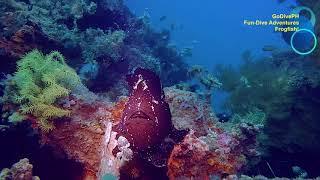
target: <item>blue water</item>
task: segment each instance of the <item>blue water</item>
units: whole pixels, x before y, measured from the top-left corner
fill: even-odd
[[[272,27],[250,27],[243,25],[243,19],[254,19],[269,20],[272,13],[285,13],[290,12],[290,6],[295,4],[293,0],[280,4],[276,1],[263,0],[257,1],[258,0],[227,1],[222,0],[218,1],[207,0],[197,1],[191,1],[175,0],[176,1],[165,0],[157,1],[143,0],[138,1],[128,0],[126,2],[130,9],[137,15],[143,15],[146,11],[150,16],[152,25],[157,29],[170,28],[171,24],[175,24],[178,28],[172,32],[172,41],[180,47],[190,46],[194,46],[193,53],[193,57],[187,60],[189,64],[196,64],[205,65],[210,71],[215,64],[233,64],[237,65],[241,60],[241,54],[246,50],[251,50],[256,55],[260,55],[262,46],[269,45],[274,45],[283,48],[290,48],[282,39],[280,33],[274,33]],[[161,16],[167,16],[166,20],[162,21],[159,20]],[[191,42],[199,41],[195,44]]]

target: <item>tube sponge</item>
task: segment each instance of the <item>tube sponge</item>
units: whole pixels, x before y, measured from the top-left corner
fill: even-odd
[[[74,70],[67,65],[61,53],[54,51],[47,55],[43,55],[39,50],[33,50],[25,55],[22,59],[17,62],[17,70],[13,76],[14,86],[16,86],[16,92],[12,94],[14,102],[10,102],[19,105],[19,113],[26,115],[31,115],[36,118],[40,128],[44,131],[48,131],[53,128],[53,124],[51,120],[62,117],[69,116],[70,112],[56,105],[56,101],[60,98],[67,97],[75,87],[81,83],[80,79]]]

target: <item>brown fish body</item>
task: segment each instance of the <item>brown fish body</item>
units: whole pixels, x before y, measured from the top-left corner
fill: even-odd
[[[145,150],[151,148],[151,147],[161,143],[165,137],[167,137],[170,132],[172,128],[171,116],[169,106],[164,99],[164,94],[161,86],[160,79],[153,72],[144,69],[138,68],[135,73],[127,78],[128,83],[131,87],[131,91],[129,99],[125,107],[120,125],[121,132],[123,136],[127,138],[131,144],[131,147],[135,150]]]

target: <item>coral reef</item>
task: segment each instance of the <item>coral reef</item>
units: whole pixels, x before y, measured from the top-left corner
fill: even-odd
[[[44,46],[47,49],[53,49],[56,47],[60,48],[66,44],[69,39],[79,36],[77,33],[76,27],[69,29],[68,25],[69,21],[74,23],[86,13],[95,13],[95,3],[84,1],[77,1],[71,2],[67,1],[63,2],[57,1],[31,1],[27,3],[13,0],[11,1],[1,2],[1,11],[0,16],[3,21],[1,21],[1,26],[5,28],[1,36],[3,39],[1,44],[9,46],[0,46],[4,48],[9,55],[19,58],[28,51],[34,48],[42,49]]]
[[[171,87],[172,88],[165,88],[166,98],[172,112],[172,118],[174,126],[178,129],[189,129],[191,130],[188,135],[184,138],[183,142],[176,145],[173,150],[168,161],[168,175],[170,179],[198,177],[202,179],[210,178],[208,176],[215,175],[221,177],[225,174],[232,174],[241,170],[246,164],[247,157],[254,157],[258,155],[255,149],[257,144],[256,145],[255,137],[258,132],[260,130],[245,123],[229,132],[225,131],[218,127],[219,124],[211,110],[210,106],[207,102],[197,98],[196,94],[191,92],[179,90]]]
[[[182,90],[194,92],[198,94],[200,98],[204,99],[210,104],[211,104],[212,94],[214,90],[220,89],[222,85],[220,81],[211,73],[202,66],[200,65],[192,65],[188,70],[188,77],[191,78],[187,81],[182,82],[175,84],[175,87]]]
[[[112,131],[112,123],[107,121],[106,125],[106,129],[104,141],[104,145],[105,149],[102,150],[101,157],[101,163],[99,171],[99,177],[103,177],[107,174],[112,175],[116,177],[120,177],[120,173],[119,169],[123,166],[129,161],[132,160],[133,156],[133,152],[130,148],[130,144],[126,138],[122,136],[121,136],[117,139],[116,140],[117,132]],[[116,155],[113,155],[113,150],[117,147],[119,151]]]
[[[95,12],[96,5],[94,2],[85,0],[69,2],[70,1],[31,1],[27,3],[20,1],[11,0],[13,1],[8,1],[1,3],[4,10],[0,12],[7,12],[13,10],[16,12],[16,18],[19,24],[23,24],[28,21],[30,21],[38,25],[43,31],[46,34],[52,39],[56,39],[59,41],[65,41],[69,37],[74,36],[73,31],[69,29],[67,25],[61,22],[71,21],[71,23],[75,23],[79,19],[85,14],[87,13],[91,14]],[[65,32],[70,32],[65,34],[64,36],[60,36]],[[72,24],[71,27],[74,25],[76,24]],[[32,7],[27,7],[30,5]]]
[[[4,38],[0,40],[0,48],[4,50],[5,54],[6,54],[12,57],[19,58],[23,56],[26,53],[36,48],[41,48],[40,43],[45,43],[45,42],[41,42],[41,37],[42,39],[44,35],[34,26],[26,25],[24,25],[19,29],[9,38]],[[51,44],[54,45],[53,41]]]
[[[165,89],[165,94],[166,100],[169,104],[170,110],[172,115],[172,119],[174,127],[179,130],[193,129],[197,129],[196,133],[204,134],[208,133],[209,129],[212,125],[215,120],[214,114],[211,110],[211,106],[199,98],[197,94],[189,91],[180,90],[175,88],[170,87]]]
[[[195,65],[191,67],[188,72],[189,76],[190,76],[193,78],[194,78],[199,81],[199,83],[203,85],[205,90],[210,91],[215,88],[220,88],[222,84],[220,83],[218,79],[211,74],[201,66],[199,65]]]
[[[69,121],[62,121],[57,123],[55,128],[50,133],[42,135],[42,143],[55,147],[56,151],[66,154],[68,158],[76,160],[84,165],[85,171],[83,176],[88,177],[96,177],[96,173],[98,172],[100,165],[100,154],[102,150],[103,137],[105,133],[104,128],[103,121],[111,120],[111,104],[105,103],[95,104],[97,103],[89,104],[74,98],[75,104],[70,107],[71,113],[75,115],[71,117]]]
[[[192,178],[208,179],[210,174],[213,174],[220,177],[224,174],[232,174],[238,171],[243,163],[244,159],[242,156],[236,157],[230,157],[218,154],[213,151],[211,152],[208,144],[202,140],[194,136],[192,131],[191,134],[188,134],[182,143],[176,146],[173,150],[169,159],[168,166],[168,175],[170,179],[183,178]],[[230,137],[226,137],[225,141],[229,143]]]
[[[84,0],[78,1],[27,1],[14,0],[1,3],[0,19],[3,19],[0,26],[5,28],[1,33],[0,48],[4,50],[3,57],[7,59],[11,58],[10,62],[14,63],[21,55],[34,48],[45,50],[59,49],[69,60],[71,66],[76,69],[80,69],[87,64],[95,64],[96,67],[91,70],[90,74],[84,77],[90,88],[94,90],[97,86],[108,88],[115,86],[117,82],[112,82],[113,76],[123,76],[131,72],[138,67],[148,68],[158,73],[165,84],[172,85],[180,80],[187,79],[187,66],[183,61],[176,49],[169,47],[168,42],[169,36],[169,32],[156,32],[146,23],[139,17],[134,17],[124,5],[122,1],[105,0],[97,1]],[[106,81],[108,85],[94,84],[99,81]],[[112,72],[112,77],[106,76],[104,72]],[[163,36],[168,37],[163,40]],[[162,71],[160,74],[160,67]]]
[[[65,155],[69,158],[81,162],[84,166],[84,170],[83,177],[87,177],[95,178],[110,175],[123,178],[127,177],[146,178],[151,174],[164,177],[167,172],[170,177],[191,177],[197,175],[201,175],[208,176],[212,174],[221,176],[225,173],[231,174],[239,172],[245,167],[246,159],[252,156],[256,157],[255,144],[255,134],[257,134],[257,129],[249,125],[244,124],[236,130],[231,133],[227,132],[215,125],[216,121],[213,113],[206,102],[196,98],[196,94],[186,91],[179,90],[172,87],[164,89],[167,101],[172,112],[172,123],[179,131],[170,134],[160,146],[160,150],[156,148],[146,154],[137,150],[135,141],[123,136],[114,130],[121,124],[121,119],[126,116],[123,113],[129,98],[123,97],[116,103],[109,102],[104,99],[98,99],[89,103],[74,96],[71,96],[69,109],[73,115],[68,121],[60,121],[56,123],[56,128],[47,134],[42,134],[42,143],[52,146],[55,150]],[[182,125],[180,117],[182,114],[188,123]],[[187,129],[191,130],[181,143],[178,143],[184,136]],[[137,153],[141,156],[151,160],[137,158]],[[138,87],[143,89],[143,80]],[[195,100],[189,101],[191,95]],[[169,155],[163,156],[164,151]],[[194,156],[187,156],[187,154],[194,154]],[[186,147],[191,147],[187,152]],[[200,145],[195,147],[195,143]],[[156,152],[161,152],[160,156]],[[169,169],[162,169],[166,167]]]
[[[30,164],[28,159],[27,158],[23,158],[25,159],[22,159],[18,162],[13,165],[12,166],[9,170],[8,168],[2,169],[2,171],[0,173],[0,179],[3,180],[11,180],[9,179],[18,180],[40,180],[40,178],[36,176],[33,176],[33,171],[32,173],[33,166]]]
[[[222,179],[227,180],[296,180],[305,179],[303,178],[292,178],[278,177],[270,178],[260,175],[252,177],[244,175],[230,175],[225,178]],[[320,178],[318,177],[314,179],[318,180]]]
[[[266,119],[267,121],[266,115],[264,112],[258,109],[253,109],[253,110],[249,112],[244,115],[236,114],[233,115],[230,121],[226,122],[224,122],[223,127],[223,128],[227,130],[242,123],[244,123],[252,125],[259,129],[263,129],[266,124]]]
[[[118,31],[110,32],[110,31],[107,33],[100,29],[87,29],[82,35],[81,33],[81,38],[80,47],[83,49],[82,54],[83,59],[87,62],[93,62],[91,61],[97,60],[104,61],[103,63],[109,64],[109,65],[120,60],[121,55],[120,54],[124,39],[125,39],[125,32],[120,30]]]
[[[211,176],[224,177],[225,174],[231,174],[239,172],[246,166],[248,157],[253,157],[258,155],[255,149],[256,147],[255,136],[259,131],[244,124],[242,128],[242,132],[240,133],[229,134],[221,130],[217,131],[211,130],[213,131],[205,136],[196,137],[193,131],[192,131],[186,136],[183,142],[175,146],[170,156],[168,163],[168,175],[170,179],[183,178],[192,178],[198,177],[202,179],[207,179]],[[249,132],[251,132],[250,134],[244,135]],[[250,138],[249,142],[245,143]]]

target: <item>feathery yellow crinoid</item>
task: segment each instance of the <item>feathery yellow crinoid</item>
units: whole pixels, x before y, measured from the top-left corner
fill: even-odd
[[[20,105],[20,112],[25,115],[29,114],[37,118],[40,128],[45,131],[50,131],[53,127],[52,120],[70,115],[69,111],[59,107],[56,103],[59,98],[68,96],[75,87],[81,83],[80,79],[74,70],[67,65],[63,56],[58,51],[54,51],[47,55],[42,54],[39,50],[33,50],[25,55],[17,64],[17,70],[13,78],[17,87],[17,91],[13,99],[17,102],[13,102]]]

